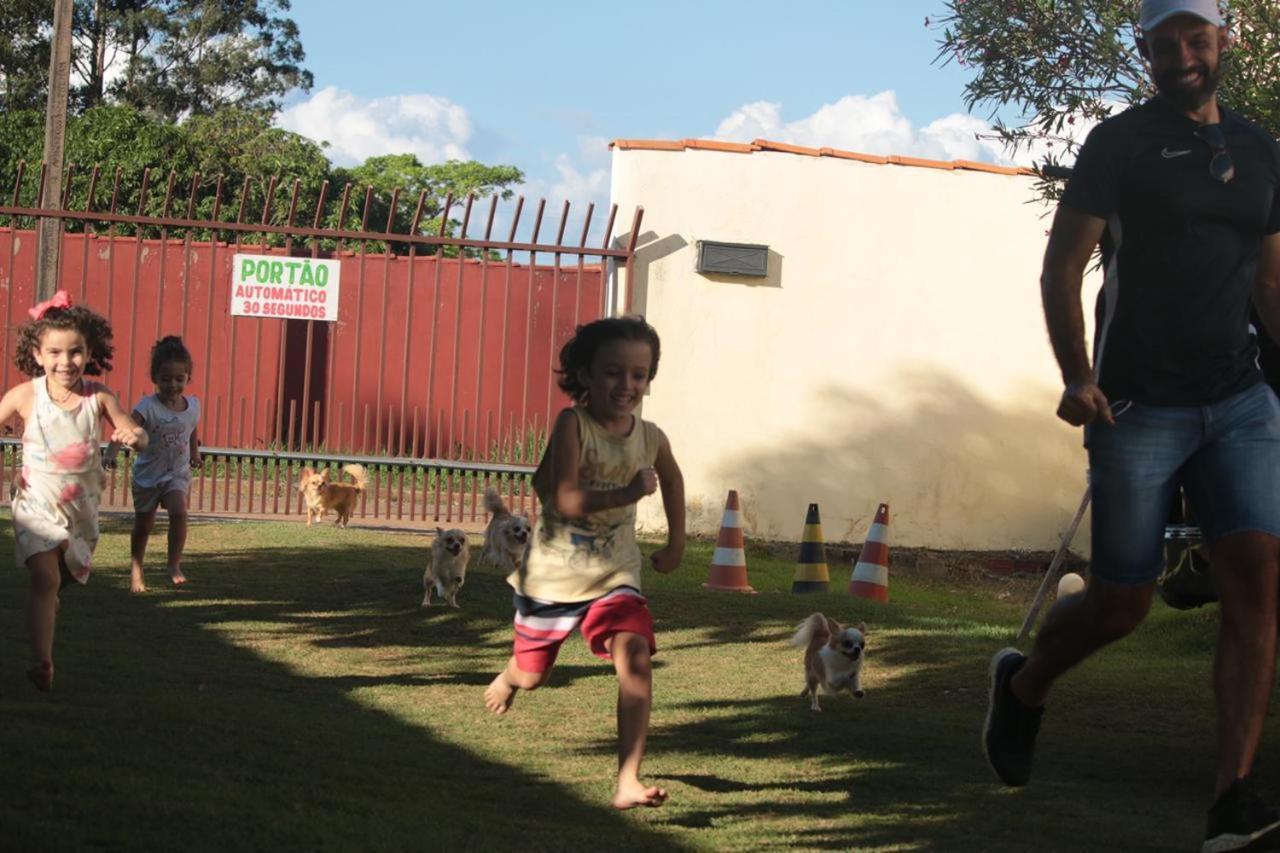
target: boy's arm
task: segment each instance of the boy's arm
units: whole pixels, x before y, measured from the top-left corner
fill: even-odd
[[[145,430],[121,407],[115,394],[105,387],[101,387],[98,394],[100,404],[114,427],[110,441],[137,450],[145,449],[148,443],[148,436]]]
[[[654,466],[660,483],[668,529],[668,545],[650,556],[654,569],[662,573],[668,573],[679,567],[686,543],[686,511],[683,476],[675,459],[666,435],[659,430],[659,447]]]
[[[551,493],[554,511],[567,518],[581,518],[593,513],[633,504],[657,490],[657,475],[653,469],[646,468],[639,471],[628,485],[621,489],[601,490],[583,489],[579,484],[581,441],[577,417],[570,409],[564,409],[556,420],[550,444],[551,462]]]

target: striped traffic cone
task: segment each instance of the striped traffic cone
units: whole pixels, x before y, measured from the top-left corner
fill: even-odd
[[[826,557],[818,504],[812,502],[808,507],[797,566],[793,580],[792,593],[799,594],[829,591],[829,575]]]
[[[710,569],[708,581],[703,585],[706,589],[749,593],[757,592],[748,584],[743,533],[738,493],[730,489]]]
[[[888,540],[889,508],[887,504],[881,502],[854,569],[849,586],[849,593],[854,596],[867,598],[884,602],[888,600]]]

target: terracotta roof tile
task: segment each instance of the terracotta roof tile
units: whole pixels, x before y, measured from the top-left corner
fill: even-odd
[[[954,170],[955,166],[953,162],[928,159],[905,156],[893,155],[888,158],[891,164],[897,165],[949,170]]]
[[[663,150],[682,151],[686,147],[684,141],[642,140],[630,140],[620,139],[610,143],[610,147],[617,147],[624,150],[634,149],[641,150]]]
[[[754,144],[740,143],[712,140],[684,139],[683,143],[686,148],[702,150],[709,150],[740,153],[752,153],[760,148]]]
[[[842,159],[847,159],[881,165],[890,163],[888,156],[866,154],[862,153],[829,148],[820,149],[823,156],[827,156]]]
[[[799,146],[786,143],[772,141],[761,139],[755,139],[752,144],[761,150],[767,150],[816,157],[821,156],[821,150],[817,148]]]
[[[893,165],[922,168],[975,171],[1001,175],[1032,176],[1037,173],[1027,168],[1003,166],[967,160],[946,161],[898,155],[883,156],[824,147],[815,148],[761,139],[748,143],[696,139],[664,140],[618,139],[610,143],[610,149],[672,151],[695,150],[750,154],[759,151],[770,151],[814,157],[828,157],[881,165]]]

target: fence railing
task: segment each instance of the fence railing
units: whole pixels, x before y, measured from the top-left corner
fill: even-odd
[[[568,402],[557,387],[554,369],[559,350],[578,324],[623,310],[611,272],[632,265],[644,210],[631,212],[629,233],[616,234],[618,208],[598,218],[593,204],[576,213],[566,201],[553,214],[545,201],[431,198],[426,191],[381,197],[370,188],[347,185],[332,198],[327,182],[305,194],[301,181],[248,178],[235,192],[220,178],[164,176],[145,169],[133,182],[119,170],[68,168],[61,200],[46,200],[47,172],[19,166],[9,204],[0,204],[0,292],[4,353],[11,354],[17,328],[36,295],[35,220],[44,217],[64,222],[59,285],[113,323],[117,356],[104,381],[130,407],[151,390],[148,353],[153,342],[165,334],[182,334],[197,363],[189,391],[203,402],[199,433],[220,473],[203,472],[191,500],[221,510],[274,514],[276,506],[298,506],[279,482],[299,459],[255,456],[262,453],[376,458],[394,472],[395,485],[380,475],[378,497],[368,496],[366,513],[403,513],[422,520],[425,506],[456,515],[459,490],[483,484],[488,465],[535,463],[557,409]],[[341,280],[336,322],[239,316],[232,314],[232,258],[239,252],[337,261]],[[7,358],[0,362],[0,384],[9,388],[22,378]]]
[[[477,461],[254,450],[202,446],[202,465],[193,471],[188,510],[199,513],[275,517],[305,514],[305,502],[299,488],[302,468],[331,469],[333,482],[351,481],[340,469],[351,461],[365,466],[368,485],[352,518],[361,520],[439,524],[482,524],[488,519],[482,500],[486,489],[494,487],[512,512],[534,514],[539,506],[530,481],[535,465]],[[129,456],[122,452],[116,460],[108,460],[107,483],[100,504],[104,510],[132,510]],[[12,485],[22,472],[21,441],[13,438],[0,439],[0,492],[7,503]]]

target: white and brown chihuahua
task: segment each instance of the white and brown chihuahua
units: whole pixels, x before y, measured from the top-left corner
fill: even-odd
[[[482,556],[506,573],[517,572],[521,570],[527,552],[532,531],[532,526],[528,516],[513,514],[503,501],[497,490],[491,487],[486,489],[484,496],[484,507],[492,516],[485,531]]]
[[[846,627],[816,611],[798,626],[792,641],[793,645],[805,648],[804,664],[806,685],[800,696],[811,698],[810,710],[820,711],[818,696],[819,688],[833,694],[847,689],[855,698],[863,698],[865,693],[860,684],[860,673],[865,656],[865,638],[867,630],[865,624],[860,622],[856,627]]]
[[[431,606],[433,593],[453,607],[458,608],[457,595],[465,580],[470,551],[466,534],[460,529],[445,530],[437,526],[436,533],[430,552],[430,559],[423,576],[424,595],[421,607]]]

